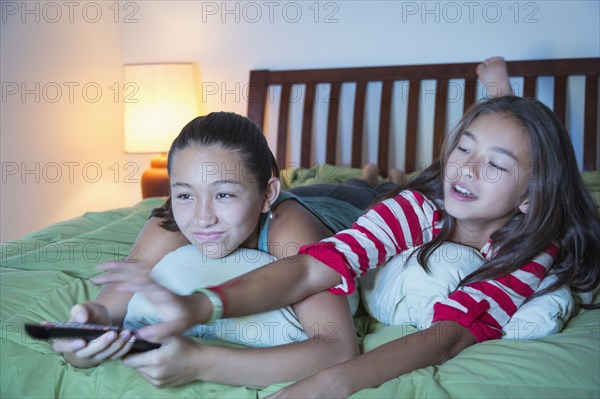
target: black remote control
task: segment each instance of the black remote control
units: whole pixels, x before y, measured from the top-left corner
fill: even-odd
[[[92,324],[76,323],[57,323],[51,323],[39,324],[25,323],[25,330],[31,337],[44,340],[53,339],[82,339],[89,341],[95,339],[109,331],[115,331],[118,335],[123,329],[115,326],[104,326]],[[151,342],[136,338],[131,350],[131,352],[142,352],[159,348],[160,344]]]

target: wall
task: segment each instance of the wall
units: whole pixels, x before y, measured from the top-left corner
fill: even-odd
[[[366,1],[256,1],[148,1],[2,2],[1,61],[2,98],[1,109],[1,153],[2,169],[0,238],[4,241],[16,238],[49,224],[93,210],[99,211],[133,204],[141,199],[138,178],[149,162],[149,155],[128,155],[123,153],[122,124],[123,87],[121,66],[125,63],[192,61],[198,63],[203,81],[205,112],[224,110],[246,113],[245,90],[249,70],[261,68],[297,68],[477,61],[498,53],[509,59],[532,59],[600,56],[600,7],[598,1],[459,1],[455,2]]]

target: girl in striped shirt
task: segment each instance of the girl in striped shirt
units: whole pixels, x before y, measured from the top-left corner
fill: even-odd
[[[390,342],[348,361],[321,371],[280,391],[275,397],[345,397],[364,388],[377,386],[390,379],[420,368],[443,363],[474,343],[501,337],[503,326],[526,300],[568,284],[574,292],[590,292],[597,289],[600,278],[600,222],[596,208],[580,177],[569,136],[552,111],[537,100],[508,96],[492,99],[476,105],[467,112],[445,144],[440,159],[364,214],[352,227],[320,242],[301,247],[298,255],[280,260],[214,289],[213,297],[198,293],[183,297],[169,294],[142,275],[136,276],[123,272],[101,278],[99,282],[122,282],[131,289],[142,288],[145,295],[162,303],[163,323],[140,330],[141,337],[156,340],[210,319],[219,300],[224,304],[223,317],[233,317],[286,306],[323,290],[347,294],[355,291],[357,277],[412,249],[423,267],[436,248],[448,241],[477,248],[486,260],[479,269],[464,278],[454,292],[434,304],[430,327]],[[549,272],[555,276],[555,282],[540,292],[535,289]],[[186,309],[185,317],[169,317],[170,309]]]

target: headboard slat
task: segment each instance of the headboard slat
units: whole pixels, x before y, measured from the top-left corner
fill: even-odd
[[[404,170],[408,173],[413,172],[417,167],[416,162],[417,142],[418,120],[420,97],[420,88],[421,84],[420,80],[412,79],[409,83],[408,94],[409,92],[407,115],[405,154],[405,161]]]
[[[248,93],[248,117],[256,123],[259,127],[264,128],[264,119],[267,100],[269,70],[255,70],[250,72],[250,81]]]
[[[475,102],[477,90],[477,81],[476,77],[472,76],[465,77],[464,90],[465,96],[464,94],[463,109],[463,113],[467,111],[470,106]]]
[[[389,80],[385,80],[382,87],[379,126],[378,158],[378,164],[381,175],[387,176],[387,172],[389,163],[390,133],[391,115],[391,103],[393,87],[393,81]]]
[[[566,107],[567,85],[567,77],[564,75],[557,75],[554,80],[554,95],[553,110],[559,119],[564,125],[566,120]]]
[[[446,120],[446,112],[448,93],[448,79],[437,79],[436,88],[435,113],[434,120],[433,156],[434,160],[440,154],[441,148],[444,140]]]
[[[306,86],[303,114],[301,144],[301,167],[311,167],[312,134],[313,112],[315,101],[315,83],[307,83]]]
[[[281,92],[281,99],[279,113],[279,117],[277,133],[277,160],[281,168],[287,166],[286,160],[287,158],[287,141],[288,121],[290,102],[291,84],[283,84]]]
[[[363,134],[366,90],[366,81],[358,81],[356,87],[355,102],[354,106],[353,123],[351,167],[361,167],[362,163]]]
[[[536,77],[534,76],[525,76],[524,79],[523,97],[535,97],[536,87]]]
[[[598,111],[598,74],[594,75],[586,75],[585,94],[585,106],[584,129],[584,143],[583,166],[583,170],[596,170],[597,164],[597,156],[596,151],[597,147]]]
[[[327,129],[326,156],[326,162],[329,164],[336,164],[337,141],[338,129],[338,117],[341,88],[341,83],[330,83],[330,91],[328,112]]]

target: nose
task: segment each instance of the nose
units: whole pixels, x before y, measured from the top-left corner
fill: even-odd
[[[468,157],[470,158],[465,159],[462,165],[461,170],[462,175],[468,177],[470,182],[472,182],[479,179],[480,173],[480,162],[477,158],[473,157]]]
[[[205,199],[197,201],[194,216],[194,223],[201,227],[207,227],[212,225],[216,223],[217,217],[214,211],[211,200]]]

